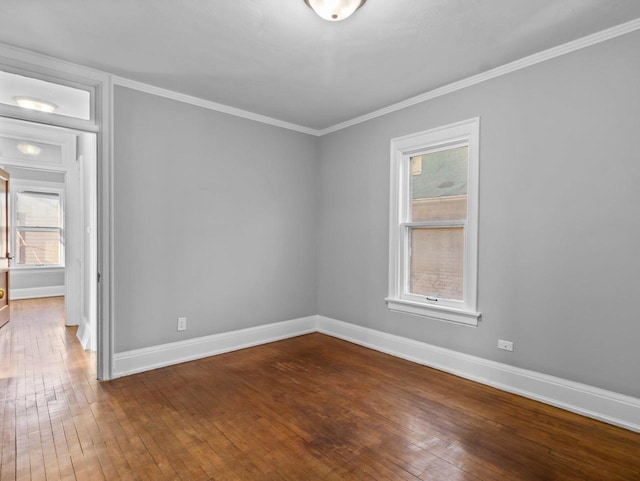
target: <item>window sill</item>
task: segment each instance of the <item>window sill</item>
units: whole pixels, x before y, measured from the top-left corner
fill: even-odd
[[[478,325],[478,321],[481,315],[479,312],[465,310],[442,306],[430,305],[401,299],[391,298],[385,298],[390,310],[419,316],[437,320],[475,327]]]

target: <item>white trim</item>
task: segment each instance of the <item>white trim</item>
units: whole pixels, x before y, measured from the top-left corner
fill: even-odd
[[[318,130],[288,122],[237,108],[188,95],[136,81],[116,76],[114,76],[113,81],[114,85],[120,86],[136,90],[196,106],[215,111],[251,120],[298,132],[316,136],[320,135]]]
[[[323,129],[314,129],[233,107],[117,76],[111,76],[113,84],[141,91],[208,109],[307,134],[320,137],[376,118],[483,82],[504,75],[613,39],[640,29],[640,18],[613,27],[528,56],[470,77],[449,84],[363,115]],[[41,66],[43,71],[60,68],[70,75],[87,77],[93,79],[110,75],[107,73],[12,46],[0,44],[0,64],[4,55],[11,58],[20,57],[24,59],[17,65],[28,66],[35,64]],[[68,127],[85,128],[73,124]],[[35,112],[34,117],[41,118]],[[42,121],[47,121],[43,116]]]
[[[569,411],[640,433],[640,399],[549,375],[512,366],[425,343],[317,315],[155,346],[132,350],[115,354],[114,378],[220,354],[311,333],[318,332],[446,372]]]
[[[100,280],[97,284],[97,318],[96,322],[97,332],[97,376],[99,380],[108,380],[113,378],[115,359],[115,349],[114,344],[115,332],[115,189],[114,182],[115,174],[114,109],[114,89],[112,77],[110,75],[105,78],[97,95],[97,106],[100,110],[96,114],[97,118],[102,120],[99,125],[101,135],[98,136],[97,189],[98,194],[97,199],[97,274]]]
[[[38,180],[33,180],[21,178],[11,178],[11,187],[14,189],[30,189],[30,188],[42,190],[46,192],[50,191],[64,195],[65,186],[65,182],[48,181]],[[41,168],[36,170],[42,170]]]
[[[390,143],[390,189],[389,240],[389,282],[387,302],[389,309],[415,315],[472,326],[477,326],[480,315],[477,311],[477,287],[479,171],[479,139],[480,119],[478,117],[466,120],[401,137],[392,139]],[[439,223],[412,222],[411,181],[412,175],[410,161],[413,156],[457,147],[464,144],[468,148],[467,201],[467,216],[463,223],[464,227],[464,295],[461,301],[418,296],[410,292],[410,235],[408,226],[417,225],[439,225]],[[445,226],[456,225],[456,221],[446,221]]]
[[[366,114],[334,125],[318,131],[316,135],[322,136],[410,107],[421,103],[507,74],[589,47],[624,35],[640,29],[640,18],[610,28],[525,57],[492,69],[452,83]]]
[[[317,315],[218,334],[180,341],[123,352],[115,353],[113,378],[115,378],[162,367],[259,345],[314,332],[316,331]]]
[[[90,345],[92,336],[91,335],[91,330],[89,321],[83,317],[79,325],[76,335],[77,338],[85,350],[89,350],[91,346]]]
[[[311,135],[320,137],[427,101],[540,63],[622,36],[640,29],[640,18],[607,29],[525,57],[489,70],[443,86],[397,103],[385,107],[355,118],[321,129],[315,129],[291,123],[217,103],[121,77],[113,76],[114,84],[217,111]]]
[[[27,288],[10,288],[10,299],[12,300],[29,299],[47,297],[52,297],[65,296],[65,285],[59,286],[50,286]]]
[[[318,331],[322,333],[398,357],[519,395],[640,433],[640,399],[597,388],[583,384],[485,359],[398,336],[340,321],[322,316],[318,316]]]
[[[72,84],[75,88],[87,87],[92,93],[92,103],[98,102],[99,95],[98,91],[107,74],[97,70],[24,49],[0,43],[0,65],[16,73],[64,85]],[[92,105],[92,116],[89,120],[17,108],[5,105],[0,105],[0,115],[10,118],[14,118],[73,129],[97,132],[96,125],[100,118]]]
[[[477,326],[481,313],[471,310],[467,310],[438,305],[430,305],[403,299],[385,298],[388,306],[389,310],[423,317],[427,317],[436,320],[440,320],[473,327]]]

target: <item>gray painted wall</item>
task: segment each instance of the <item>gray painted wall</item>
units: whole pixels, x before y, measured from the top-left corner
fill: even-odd
[[[117,86],[115,93],[115,352],[213,334],[316,314],[316,225],[319,142],[317,138],[123,88]],[[176,332],[177,316],[188,316],[188,331]]]
[[[52,268],[32,269],[22,270],[14,269],[10,271],[10,287],[12,291],[16,290],[49,287],[57,287],[64,288],[65,284],[65,276],[64,267]]]
[[[636,32],[323,137],[321,145],[321,173],[318,257],[318,310],[321,315],[634,396],[640,396],[640,348],[640,324],[636,301],[640,287],[640,186],[640,161],[637,141],[640,130],[640,32]],[[388,267],[389,139],[478,116],[481,120],[479,259],[479,308],[483,315],[479,328],[464,327],[388,311],[384,299],[387,294]],[[514,340],[514,353],[497,350],[497,339]]]
[[[635,308],[635,293],[640,291],[640,215],[640,161],[635,139],[640,129],[640,62],[640,31],[328,135],[319,139],[118,87],[115,92],[115,196],[116,352],[318,314],[486,358],[639,397],[640,324]],[[477,116],[481,117],[479,308],[484,315],[477,329],[387,311],[386,303],[388,271],[389,139]],[[497,339],[514,340],[514,353],[497,350]],[[176,317],[187,315],[188,331],[176,333]]]

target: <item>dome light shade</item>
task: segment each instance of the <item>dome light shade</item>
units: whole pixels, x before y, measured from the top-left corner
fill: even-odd
[[[14,100],[18,106],[29,109],[50,113],[55,111],[57,107],[55,104],[42,100],[34,98],[18,96],[19,97],[14,97]]]
[[[306,4],[316,12],[322,18],[329,21],[339,21],[343,20],[351,15],[364,4],[366,0],[304,0]]]

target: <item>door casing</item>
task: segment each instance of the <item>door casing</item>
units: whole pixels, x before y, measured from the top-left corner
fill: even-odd
[[[0,168],[0,328],[10,321],[9,271],[11,254],[9,250],[10,215],[9,214],[9,182],[10,178],[9,173]]]
[[[114,223],[113,186],[113,140],[112,136],[113,84],[112,76],[104,72],[78,65],[12,46],[0,44],[0,70],[10,71],[24,76],[38,78],[58,83],[65,83],[84,87],[92,92],[92,120],[79,120],[27,110],[0,104],[0,117],[21,119],[96,133],[97,137],[97,275],[98,279],[97,320],[97,378],[101,380],[111,379],[113,375],[114,301],[114,283],[113,262],[114,250],[113,227]]]

